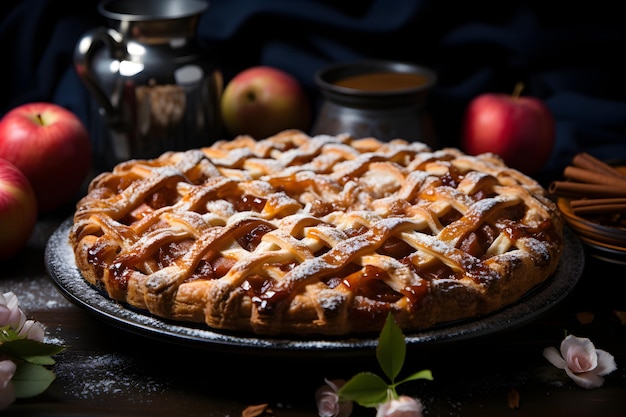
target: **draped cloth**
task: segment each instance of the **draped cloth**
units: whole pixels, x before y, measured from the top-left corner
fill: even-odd
[[[556,144],[551,158],[542,174],[548,178],[559,174],[577,152],[585,151],[605,160],[626,160],[626,89],[621,56],[624,52],[626,28],[614,3],[599,1],[582,8],[571,3],[547,5],[539,1],[490,2],[481,0],[470,2],[450,2],[431,0],[212,0],[198,23],[198,40],[206,46],[222,70],[226,81],[238,71],[253,65],[269,65],[284,69],[299,79],[316,105],[322,100],[314,82],[314,73],[328,64],[371,58],[413,62],[430,67],[438,73],[439,81],[427,100],[440,146],[459,146],[463,113],[469,101],[478,94],[486,92],[511,93],[517,81],[526,84],[523,94],[537,97],[545,101],[556,119]],[[4,55],[4,79],[0,103],[1,114],[22,103],[43,100],[57,103],[73,111],[88,124],[90,97],[73,70],[72,56],[75,43],[88,29],[106,23],[97,11],[97,1],[89,0],[72,5],[48,0],[7,0],[0,3],[0,39]]]

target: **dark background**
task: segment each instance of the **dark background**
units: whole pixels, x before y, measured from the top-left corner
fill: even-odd
[[[250,66],[264,64],[282,68],[297,77],[306,88],[315,105],[321,101],[313,80],[316,71],[331,63],[369,58],[390,59],[412,62],[431,67],[438,73],[438,84],[429,97],[429,104],[439,142],[443,146],[458,146],[463,112],[470,99],[483,92],[511,93],[517,81],[525,82],[524,94],[544,99],[556,119],[557,141],[552,157],[542,174],[547,178],[558,176],[576,153],[584,150],[604,160],[626,160],[626,92],[623,60],[626,49],[626,23],[617,2],[487,1],[393,0],[213,0],[199,22],[198,37],[211,50],[227,81],[238,71]],[[106,23],[97,11],[97,1],[85,0],[71,6],[60,0],[3,0],[0,4],[0,42],[2,46],[4,79],[0,99],[0,115],[23,102],[51,101],[70,109],[87,123],[89,96],[74,72],[72,58],[74,46],[86,30]]]

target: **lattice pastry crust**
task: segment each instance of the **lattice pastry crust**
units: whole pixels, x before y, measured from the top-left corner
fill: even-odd
[[[562,221],[559,211],[538,182],[507,166],[493,154],[470,156],[451,148],[433,151],[424,144],[395,140],[387,143],[371,138],[354,139],[348,135],[311,137],[291,129],[260,141],[245,135],[201,149],[166,153],[154,160],[130,160],[93,179],[86,196],[78,203],[69,237],[83,277],[113,298],[166,319],[206,323],[209,328],[258,334],[347,335],[378,332],[390,311],[404,331],[415,331],[446,322],[488,314],[514,302],[555,272],[563,249]]]

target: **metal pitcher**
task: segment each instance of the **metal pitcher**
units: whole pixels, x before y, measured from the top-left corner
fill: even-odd
[[[223,85],[221,72],[195,38],[198,19],[208,6],[208,2],[197,0],[105,0],[98,5],[98,12],[107,19],[109,26],[95,28],[84,34],[75,47],[74,62],[76,73],[93,96],[93,115],[90,128],[94,148],[95,166],[106,170],[119,162],[131,159],[156,157],[168,150],[182,150],[205,146],[215,141],[220,133],[219,112],[219,99]]]

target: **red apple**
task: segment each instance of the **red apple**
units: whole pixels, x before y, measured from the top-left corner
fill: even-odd
[[[248,134],[258,139],[267,137],[286,129],[298,129],[306,131],[310,126],[312,116],[310,102],[303,88],[296,78],[284,71],[273,67],[265,66],[257,66],[246,69],[235,75],[225,87],[221,100],[221,106],[222,122],[229,135]]]
[[[50,211],[68,202],[77,192],[86,178],[91,166],[92,150],[89,135],[79,118],[72,112],[56,104],[43,102],[36,102],[18,106],[7,113],[0,120],[0,157],[8,160],[20,169],[29,180],[37,198],[39,212]]]
[[[555,141],[555,125],[553,115],[545,104],[539,98],[518,96],[522,87],[520,83],[512,95],[493,93],[485,93],[474,98],[469,104],[466,111],[463,129],[462,147],[465,152],[474,155],[487,152],[491,152],[500,156],[508,166],[519,170],[528,175],[537,174],[544,166],[550,157]]]
[[[0,261],[10,258],[24,246],[33,230],[37,219],[37,201],[33,190],[25,175],[12,163],[0,157]]]

